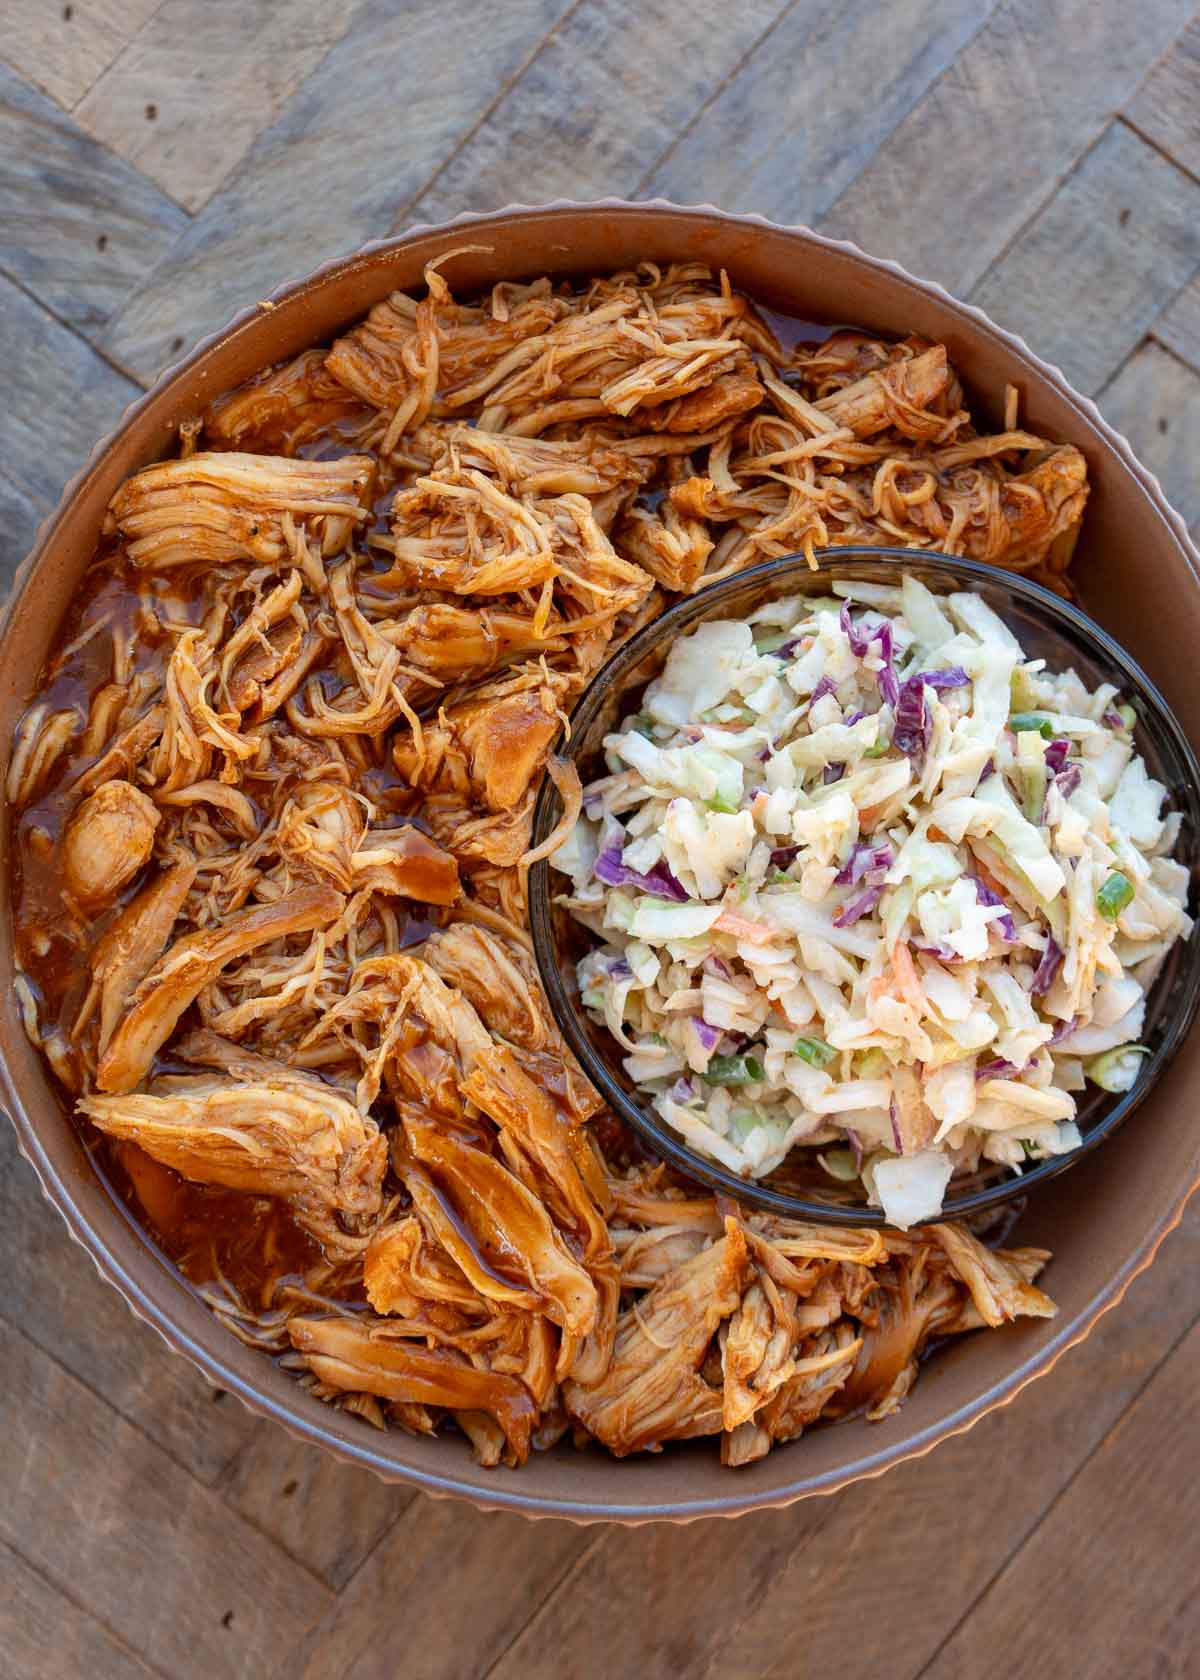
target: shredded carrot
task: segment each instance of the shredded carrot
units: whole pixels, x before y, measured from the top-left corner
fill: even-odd
[[[926,999],[908,947],[904,942],[897,942],[892,951],[891,958],[896,990],[902,999],[908,1003],[920,1017],[926,1010]]]
[[[766,924],[752,920],[729,908],[723,910],[714,925],[720,931],[752,944],[763,945],[770,943],[775,936],[775,930]]]

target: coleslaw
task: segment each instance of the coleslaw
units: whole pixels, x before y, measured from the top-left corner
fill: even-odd
[[[1077,1097],[1089,1081],[1115,1092],[1138,1079],[1146,996],[1172,943],[1189,931],[1187,870],[1171,858],[1180,823],[1134,747],[1135,713],[1111,684],[1089,691],[1074,672],[1049,673],[978,595],[937,596],[908,574],[895,586],[835,582],[832,597],[775,600],[744,621],[707,621],[673,645],[662,673],[604,745],[607,774],[584,789],[583,814],[551,861],[571,882],[560,902],[601,941],[576,968],[584,1007],[620,1044],[627,1074],[661,1117],[697,1150],[744,1177],[769,1174],[796,1145],[811,1149],[832,1179],[860,1182],[898,1227],[937,1216],[951,1178],[993,1161],[1014,1169],[1078,1147]]]

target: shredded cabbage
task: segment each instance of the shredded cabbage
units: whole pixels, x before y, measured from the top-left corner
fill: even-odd
[[[909,575],[897,587],[835,584],[836,599],[774,601],[747,623],[711,621],[674,643],[663,671],[604,744],[610,775],[585,790],[584,813],[552,861],[570,884],[561,901],[600,941],[577,969],[584,1006],[620,1043],[627,1072],[665,1121],[698,1150],[746,1177],[769,1173],[796,1146],[810,1147],[832,1178],[860,1177],[871,1199],[899,1227],[937,1216],[954,1175],[993,1161],[1014,1169],[1078,1147],[1077,1095],[1088,1082],[1123,1091],[1138,1077],[1146,995],[1172,943],[1190,930],[1187,871],[1170,857],[1180,824],[1135,748],[1135,719],[1111,684],[1090,692],[1073,671],[1049,673],[977,595],[937,596]]]

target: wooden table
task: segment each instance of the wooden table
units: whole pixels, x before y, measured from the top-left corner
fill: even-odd
[[[4,351],[0,452],[0,554],[10,570],[95,438],[185,345],[282,281],[391,228],[518,199],[618,194],[712,201],[842,233],[980,303],[1063,367],[1131,439],[1189,521],[1200,525],[1200,23],[1180,0],[431,0],[8,0],[0,46],[0,305]],[[1092,1338],[1009,1408],[921,1461],[835,1497],[737,1523],[620,1530],[488,1516],[384,1486],[299,1445],[209,1386],[128,1313],[44,1206],[6,1128],[0,1131],[0,1671],[16,1680],[217,1680],[224,1676],[565,1680],[594,1675],[755,1680],[849,1672],[891,1680],[1196,1675],[1200,1328],[1200,1219],[1193,1215]]]

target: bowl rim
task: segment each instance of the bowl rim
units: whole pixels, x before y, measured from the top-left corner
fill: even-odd
[[[527,1484],[511,1492],[492,1476],[484,1484],[456,1473],[452,1464],[434,1474],[374,1448],[368,1430],[351,1434],[299,1390],[286,1404],[274,1397],[260,1378],[246,1379],[230,1363],[238,1345],[214,1318],[200,1339],[180,1324],[180,1298],[188,1286],[164,1266],[153,1288],[132,1278],[126,1260],[132,1245],[156,1253],[130,1220],[128,1233],[110,1241],[93,1226],[66,1175],[57,1169],[40,1135],[41,1127],[0,1052],[0,1091],[14,1125],[19,1151],[32,1167],[43,1193],[104,1278],[123,1296],[134,1315],[151,1326],[169,1347],[256,1414],[271,1418],[297,1440],[322,1446],[341,1462],[370,1469],[386,1481],[410,1484],[435,1497],[463,1497],[480,1509],[517,1511],[528,1517],[635,1524],[662,1519],[681,1524],[707,1516],[734,1517],[756,1509],[780,1509],[801,1498],[832,1493],[856,1481],[873,1477],[969,1429],[1052,1368],[1118,1302],[1180,1220],[1200,1181],[1200,1168],[1155,1215],[1111,1275],[1071,1318],[1060,1320],[1054,1334],[997,1381],[907,1439],[858,1455],[818,1475],[804,1473],[802,1454],[795,1474],[765,1490],[731,1477],[728,1495],[701,1499],[603,1501],[542,1495]],[[1139,487],[1147,507],[1200,585],[1200,554],[1155,474],[1139,461],[1127,439],[1104,419],[1095,402],[1075,390],[1058,367],[1037,355],[1022,338],[933,281],[921,279],[898,263],[800,224],[778,222],[755,213],[734,213],[708,203],[678,204],[662,197],[637,201],[610,196],[592,200],[560,198],[540,203],[512,202],[489,211],[465,211],[443,222],[420,222],[331,259],[282,285],[199,340],[135,397],[69,480],[17,569],[0,628],[0,648],[10,641],[11,627],[72,504],[132,424],[220,347],[251,330],[264,313],[414,245],[507,231],[512,224],[585,215],[668,217],[677,224],[785,235],[800,247],[828,251],[880,276],[897,292],[934,300],[974,333],[982,334],[1074,413],[1112,460]],[[11,907],[3,907],[11,943]]]
[[[1051,629],[1063,620],[1121,675],[1132,699],[1148,702],[1145,726],[1167,737],[1187,776],[1178,794],[1193,832],[1200,834],[1200,764],[1184,730],[1156,685],[1114,637],[1074,603],[1022,575],[936,550],[852,544],[814,549],[814,565],[801,553],[769,559],[681,598],[622,645],[595,673],[570,714],[570,736],[559,755],[573,763],[578,743],[604,705],[611,684],[635,668],[652,652],[749,586],[774,583],[779,577],[826,578],[835,585],[840,568],[857,562],[890,561],[988,587],[1036,607]],[[767,1212],[822,1224],[881,1227],[888,1223],[882,1208],[813,1201],[738,1175],[695,1149],[620,1085],[583,1026],[582,1015],[566,983],[555,936],[549,859],[543,857],[530,868],[527,887],[529,918],[536,962],[556,1023],[594,1086],[653,1150],[679,1170],[720,1192]],[[1198,918],[1180,947],[1186,963],[1182,1004],[1168,1019],[1163,1036],[1133,1087],[1111,1103],[1076,1148],[982,1189],[948,1198],[937,1214],[911,1228],[983,1212],[1023,1198],[1033,1188],[1063,1174],[1111,1137],[1149,1096],[1186,1038],[1200,1004],[1200,922]],[[542,781],[534,811],[532,843],[536,848],[547,838],[561,814],[563,801],[549,777]]]

